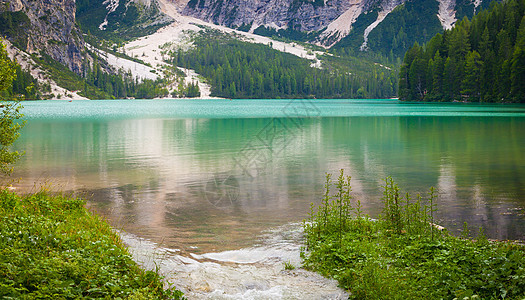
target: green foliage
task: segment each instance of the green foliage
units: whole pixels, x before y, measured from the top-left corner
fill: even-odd
[[[201,95],[200,89],[197,82],[192,82],[187,85],[184,85],[181,81],[176,91],[174,91],[172,95],[173,97],[184,98],[191,98],[200,97]]]
[[[353,75],[349,81],[351,94],[350,98],[390,98],[397,96],[397,76],[398,72],[395,66],[389,63],[385,59],[375,55],[370,55],[370,53],[361,53],[358,58],[344,53],[338,56],[339,52],[334,55],[325,55],[322,57],[323,67],[329,70],[334,70],[339,73],[349,73]],[[377,61],[383,62],[385,65],[375,62]]]
[[[352,210],[350,191],[351,191],[350,182],[351,177],[345,177],[342,169],[341,171],[336,184],[337,192],[334,196],[330,194],[331,188],[333,184],[331,180],[331,174],[326,174],[325,191],[321,206],[316,214],[312,206],[311,216],[311,220],[316,220],[311,223],[306,225],[307,231],[312,233],[316,239],[322,239],[322,235],[337,235],[340,243],[344,232],[348,230],[350,225],[349,221]],[[309,240],[307,244],[311,244]]]
[[[395,77],[389,69],[375,65],[371,62],[356,64],[360,67],[364,66],[370,70],[377,70],[364,75],[360,70],[356,76],[351,66],[338,67],[339,64],[345,64],[349,60],[327,57],[322,59],[328,64],[322,69],[311,67],[312,61],[287,53],[277,51],[266,45],[249,43],[236,40],[220,32],[209,30],[204,34],[196,36],[193,41],[194,47],[186,51],[170,52],[172,63],[180,67],[193,69],[207,80],[212,87],[212,95],[228,98],[353,98],[358,95],[358,89],[363,88],[366,92],[361,96],[372,98],[388,98],[395,95],[395,91],[392,87]]]
[[[15,76],[11,80],[10,84],[1,89],[0,96],[5,100],[9,99],[24,100],[37,100],[43,98],[43,93],[48,92],[48,86],[45,84],[39,84],[38,80],[34,78],[28,70],[23,70],[20,65],[15,62],[12,64],[10,74]]]
[[[438,1],[432,0],[409,0],[398,6],[391,12],[369,33],[367,43],[367,52],[383,56],[389,58],[390,63],[395,63],[396,60],[402,58],[405,52],[416,42],[421,45],[426,43],[435,35],[443,32],[443,28],[438,18],[436,13],[439,9],[439,5]],[[367,27],[377,20],[381,7],[373,6],[365,13],[360,15],[352,26],[352,29],[348,35],[332,46],[332,49],[342,50],[341,49],[356,56],[359,52],[364,40],[364,32]],[[459,0],[455,2],[456,4],[456,17],[460,20],[466,16],[470,18],[474,15],[474,5],[472,1],[466,0]],[[481,1],[476,10],[478,12],[488,8],[489,0]]]
[[[22,197],[1,189],[0,194],[0,298],[23,298],[27,299],[44,298],[64,299],[68,298],[145,299],[180,299],[182,292],[172,289],[164,289],[162,279],[157,272],[143,270],[138,267],[112,228],[98,217],[88,212],[84,207],[84,201],[64,196],[50,196],[43,192]]]
[[[352,26],[352,29],[348,35],[335,44],[332,48],[337,49],[341,48],[346,49],[352,49],[349,51],[359,51],[360,47],[364,41],[364,33],[365,29],[377,19],[378,15],[379,8],[376,8],[365,14],[360,14],[356,21]]]
[[[473,2],[468,0],[457,0],[455,4],[456,14],[456,18],[459,20],[463,19],[464,17],[471,18],[475,15],[474,14],[475,7]]]
[[[47,54],[41,53],[41,56],[36,55],[32,55],[32,59],[36,62],[42,67],[47,70],[51,78],[60,86],[68,90],[73,91],[78,90],[82,90],[81,95],[91,99],[109,99],[112,97],[110,95],[93,86],[88,86],[90,87],[82,89],[85,85],[84,79],[77,74],[73,72],[63,65],[53,59]]]
[[[21,106],[16,102],[3,102],[0,106],[2,110],[0,114],[0,171],[5,174],[10,174],[12,171],[12,165],[24,154],[17,151],[11,151],[10,147],[16,140],[19,136],[19,132],[26,122],[18,120],[23,116],[20,112]]]
[[[84,79],[83,90],[82,89],[83,94],[89,95],[91,90],[95,90],[98,89],[110,95],[107,99],[115,98],[122,99],[139,93],[140,88],[137,89],[138,83],[129,73],[110,74],[103,71],[101,66],[95,58],[92,66],[87,66],[87,73]],[[154,97],[154,93],[152,91],[150,99]],[[147,94],[144,90],[141,90],[142,94]],[[97,55],[91,54],[96,58]],[[149,88],[148,90],[153,90],[153,88]]]
[[[26,14],[22,11],[14,12],[6,11],[1,13],[0,14],[0,36],[4,37],[8,37],[15,46],[25,51],[27,48],[28,37],[27,32],[31,25],[30,21]]]
[[[17,64],[15,67],[16,77],[13,81],[12,86],[10,93],[13,96],[19,96],[23,100],[36,100],[41,99],[44,87],[39,84],[37,79],[34,78],[29,71],[23,70],[20,65]]]
[[[115,42],[98,37],[91,34],[84,35],[84,41],[89,44],[93,47],[102,51],[110,53],[118,57],[146,65],[151,67],[151,65],[135,57],[131,57],[124,52],[117,51],[120,46],[122,48],[123,42]],[[94,53],[90,51],[87,52],[93,57]]]
[[[352,206],[350,202],[338,200],[340,195],[344,195],[342,199],[351,199],[345,192],[351,190],[342,170],[335,187],[343,187],[343,193],[339,192],[331,196],[331,175],[327,173],[326,192],[319,208],[311,213],[310,218],[304,222],[306,248],[302,253],[305,267],[338,280],[341,286],[349,291],[351,299],[466,299],[495,299],[499,298],[522,299],[525,295],[525,247],[511,242],[489,242],[481,230],[476,240],[468,240],[468,230],[465,226],[463,238],[458,238],[438,229],[433,220],[436,194],[432,188],[426,201],[418,194],[414,201],[409,194],[403,194],[391,178],[386,179],[383,198],[384,208],[379,220],[373,220],[361,214],[359,201]],[[342,211],[351,213],[346,215]]]
[[[3,100],[5,98],[5,94],[4,94],[7,90],[11,88],[13,80],[17,79],[16,78],[16,73],[12,71],[14,71],[15,67],[15,63],[11,61],[7,55],[4,44],[2,43],[0,38],[0,97],[1,95]]]
[[[456,24],[454,28],[434,37],[425,47],[420,47],[418,43],[408,50],[400,69],[399,82],[399,96],[401,100],[418,101],[470,101],[493,102],[518,102],[525,103],[525,67],[525,55],[523,51],[525,43],[525,0],[510,0],[502,3],[494,3],[489,10],[482,11],[470,21],[466,18]]]
[[[490,3],[494,0],[484,0],[480,1],[478,7],[476,8],[475,9],[474,2],[467,0],[457,0],[455,4],[456,18],[456,19],[460,20],[464,18],[464,17],[471,18],[478,12],[489,7]]]
[[[166,96],[159,87],[164,85],[165,81],[159,80],[155,81],[146,79],[141,81],[133,77],[130,72],[124,72],[120,71],[115,74],[109,73],[103,70],[96,55],[92,53],[91,54],[94,59],[93,65],[85,65],[86,74],[84,78],[73,72],[63,65],[54,60],[48,54],[34,55],[31,57],[48,71],[52,79],[56,81],[58,85],[72,91],[79,91],[79,95],[92,99],[121,99],[129,97],[144,99],[150,99],[159,96]]]
[[[11,151],[10,147],[19,136],[19,131],[23,126],[25,122],[17,121],[23,116],[20,112],[21,108],[16,101],[5,102],[5,100],[15,100],[9,96],[8,90],[12,88],[12,83],[16,78],[16,64],[8,58],[4,46],[0,39],[0,101],[0,107],[2,110],[0,114],[0,171],[5,174],[10,174],[12,170],[11,165],[17,161],[22,154],[16,151]]]
[[[296,267],[290,262],[286,261],[285,263],[284,261],[284,266],[285,270],[294,270]]]

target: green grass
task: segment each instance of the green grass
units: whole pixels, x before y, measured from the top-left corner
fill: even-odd
[[[305,221],[306,248],[302,253],[305,267],[337,280],[341,287],[349,291],[352,299],[525,299],[525,247],[511,242],[500,242],[488,241],[481,229],[475,240],[468,238],[468,229],[465,224],[462,238],[453,236],[432,226],[433,214],[436,197],[432,189],[427,197],[417,196],[412,199],[408,194],[402,195],[400,190],[390,178],[386,181],[383,200],[384,204],[383,213],[377,221],[362,215],[359,202],[354,202],[351,196],[350,178],[344,176],[342,172],[336,184],[336,194],[329,191],[333,185],[330,175],[327,175],[326,193],[322,203],[317,210],[313,210],[309,219]]]
[[[287,261],[285,262],[284,263],[284,269],[287,270],[294,270],[297,268],[293,265],[294,264],[288,261]]]
[[[82,200],[63,196],[51,196],[43,192],[22,197],[5,190],[0,190],[0,299],[33,299],[37,298],[62,299],[84,298],[129,299],[179,299],[183,293],[174,289],[164,289],[164,283],[157,272],[143,270],[133,261],[119,237],[105,221],[87,211]]]

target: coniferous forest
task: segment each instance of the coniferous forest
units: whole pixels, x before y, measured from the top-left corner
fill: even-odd
[[[212,88],[212,96],[231,98],[384,98],[395,97],[397,91],[395,74],[393,70],[370,63],[366,70],[359,74],[354,74],[331,65],[323,65],[323,69],[312,66],[312,62],[294,55],[278,51],[267,45],[250,43],[237,40],[219,32],[211,30],[207,30],[205,35],[195,36],[193,42],[193,47],[187,50],[180,49],[170,52],[173,64],[179,67],[192,69],[205,78]]]
[[[435,36],[424,47],[416,43],[407,51],[400,69],[399,80],[399,96],[400,100],[417,101],[468,101],[491,102],[525,102],[525,0],[510,0],[502,3],[492,2],[489,10],[482,11],[470,21],[466,18],[458,22],[453,28]]]

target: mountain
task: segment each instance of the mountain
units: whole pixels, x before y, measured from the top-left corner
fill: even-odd
[[[453,26],[457,19],[471,15],[488,5],[486,0],[220,0],[51,0],[41,1],[19,0],[3,1],[0,10],[0,33],[8,38],[20,51],[29,53],[33,62],[26,62],[25,66],[31,67],[34,63],[41,65],[59,85],[86,97],[152,97],[170,94],[184,94],[172,90],[174,86],[186,88],[196,80],[200,88],[212,92],[201,96],[223,95],[219,91],[250,97],[256,96],[237,73],[250,68],[240,65],[227,77],[228,87],[218,88],[211,78],[222,78],[213,74],[201,74],[205,70],[216,72],[235,63],[239,57],[252,57],[257,51],[275,59],[274,67],[278,67],[280,61],[290,60],[283,53],[293,54],[305,62],[293,62],[313,74],[322,74],[322,83],[317,77],[300,79],[304,95],[314,97],[328,97],[335,90],[334,97],[358,95],[362,97],[392,97],[396,95],[397,68],[405,52],[414,42],[425,43],[435,34]],[[202,53],[197,50],[196,36],[204,36],[210,33],[209,29],[218,30],[243,43],[238,45],[228,39],[227,44],[242,50],[234,57],[230,57],[220,69],[198,59]],[[287,87],[289,73],[267,85],[270,91],[267,95],[290,97]],[[280,53],[266,53],[265,49],[247,46],[247,42],[263,44]],[[352,82],[352,88],[348,91],[338,88],[344,82]],[[173,60],[169,55],[185,56],[185,61]],[[137,84],[147,82],[141,93]]]
[[[389,53],[391,49],[399,55],[417,40],[426,41],[436,33],[452,27],[455,22],[465,16],[472,17],[477,10],[488,6],[489,0],[327,0],[254,0],[250,1],[232,0],[189,0],[184,7],[181,13],[217,24],[261,34],[272,35],[311,42],[325,47],[350,48],[354,50],[372,50]]]
[[[107,62],[109,53],[105,52],[101,56],[89,43],[108,50],[116,40],[120,43],[133,37],[147,35],[168,24],[172,23],[173,19],[160,12],[158,2],[145,0],[128,1],[110,0],[104,1],[76,0],[49,0],[43,1],[21,0],[0,1],[0,33],[5,41],[10,58],[18,60],[17,78],[14,82],[14,88],[8,92],[14,96],[23,93],[25,99],[75,99],[125,97],[135,95],[135,88],[139,87],[136,76],[126,73],[118,67]],[[134,60],[120,53],[125,62]],[[124,85],[134,92],[123,92]],[[139,78],[141,82],[150,77]],[[92,30],[99,38],[90,34]],[[113,92],[113,87],[119,91]]]
[[[348,53],[357,53],[363,51],[369,51],[392,57],[402,57],[408,48],[416,41],[422,45],[437,33],[452,27],[456,21],[466,17],[470,18],[482,9],[488,7],[490,0],[248,0],[77,0],[77,17],[84,31],[107,38],[112,36],[126,39],[146,35],[175,20],[163,14],[163,3],[168,2],[174,7],[180,15],[194,17],[206,22],[260,35],[310,43]]]
[[[122,41],[149,34],[166,25],[172,23],[173,19],[160,12],[158,2],[154,0],[134,0],[130,1],[122,0],[56,0],[42,1],[20,0],[12,0],[0,2],[0,33],[13,43],[17,48],[27,53],[47,56],[65,66],[72,71],[82,76],[86,71],[82,61],[87,59],[83,34],[92,32],[102,37]]]
[[[48,56],[78,74],[82,73],[84,69],[82,62],[83,58],[84,43],[81,32],[75,22],[75,0],[32,1],[30,0],[12,0],[10,1],[3,1],[0,6],[0,33],[8,39],[18,48],[28,53]]]

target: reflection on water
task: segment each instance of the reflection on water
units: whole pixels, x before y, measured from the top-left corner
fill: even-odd
[[[16,185],[28,191],[48,180],[57,189],[81,193],[89,199],[89,205],[118,228],[173,248],[200,253],[238,248],[251,245],[255,236],[265,229],[287,223],[300,221],[308,215],[311,202],[318,202],[323,192],[324,172],[336,173],[342,168],[351,176],[354,197],[359,198],[367,212],[376,217],[381,208],[382,182],[386,176],[392,176],[400,186],[411,192],[426,193],[431,185],[439,189],[438,210],[443,224],[452,228],[460,228],[465,220],[475,227],[482,225],[492,238],[525,239],[525,138],[525,117],[448,116],[446,106],[439,106],[441,116],[371,116],[298,118],[170,118],[164,115],[142,118],[135,116],[128,118],[33,118],[26,127],[15,147],[27,151],[14,175],[23,179]]]

